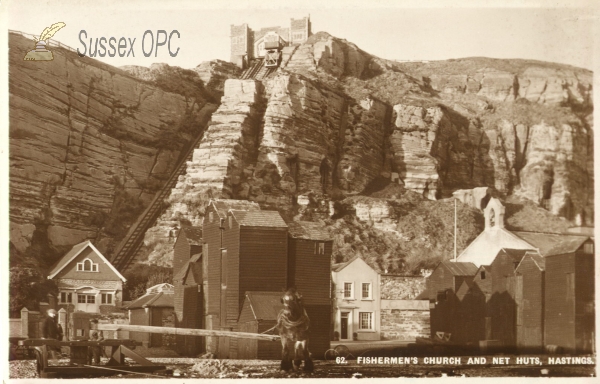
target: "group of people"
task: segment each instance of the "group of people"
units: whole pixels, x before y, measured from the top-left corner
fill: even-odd
[[[57,313],[55,309],[47,309],[47,317],[43,323],[42,332],[43,338],[48,339],[53,339],[62,341],[64,337],[64,332],[61,325],[58,321],[57,317]],[[99,342],[104,340],[103,332],[97,329],[98,327],[98,320],[94,318],[90,320],[89,340]],[[100,360],[102,353],[102,346],[90,346],[88,349],[88,362],[92,364],[100,364]],[[51,358],[55,358],[60,351],[59,347],[53,348],[55,349],[49,348]]]

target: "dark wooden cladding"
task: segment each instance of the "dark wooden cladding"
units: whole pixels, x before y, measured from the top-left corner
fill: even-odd
[[[245,291],[240,291],[239,278],[240,280],[240,266],[239,262],[240,252],[240,228],[238,224],[235,220],[229,220],[230,213],[227,218],[223,223],[223,243],[222,247],[227,251],[227,292],[225,300],[226,308],[225,320],[231,322],[237,321],[243,300],[243,295]],[[241,302],[237,302],[240,293],[242,294]]]
[[[306,312],[310,320],[309,345],[309,349],[314,359],[320,360],[324,358],[325,353],[330,347],[330,341],[332,338],[332,326],[331,322],[332,316],[331,304],[327,305],[305,305]]]
[[[283,228],[274,228],[242,227],[240,231],[240,243],[239,270],[245,273],[240,275],[238,296],[235,304],[239,312],[246,291],[266,291],[283,292],[287,287],[287,230]]]
[[[331,280],[331,265],[332,241],[317,241],[313,240],[289,238],[288,253],[288,286],[295,286],[298,291],[303,297],[303,301],[305,305],[327,305],[331,304],[330,294]],[[319,255],[318,244],[324,242],[324,253]]]
[[[242,359],[281,360],[282,347],[280,342],[275,342],[262,340],[244,339],[239,339],[237,344],[237,358]],[[267,331],[275,325],[275,321],[262,321],[253,320],[244,322],[240,321],[240,332],[261,333]]]
[[[207,314],[212,315],[218,319],[220,315],[220,288],[221,270],[220,266],[221,260],[221,231],[219,227],[220,222],[219,217],[213,205],[208,205],[206,211],[203,226],[203,244],[204,242],[203,255],[205,250],[208,256],[206,259],[207,265],[206,269],[207,273],[206,277],[207,285]],[[213,326],[217,326],[221,323],[219,319]],[[213,221],[208,220],[212,211]]]
[[[562,255],[554,255],[546,258],[546,304],[545,313],[546,317],[545,344],[561,346],[567,353],[579,353],[592,352],[595,316],[594,305],[594,255],[578,251],[574,253]]]
[[[595,332],[595,271],[594,254],[587,254],[580,252],[576,252],[575,278],[575,289],[577,293],[575,306],[576,338],[576,352],[581,353],[589,353],[593,351]]]
[[[494,340],[501,340],[503,346],[516,346],[515,321],[516,316],[514,295],[515,277],[514,273],[515,269],[514,261],[512,257],[500,252],[491,265],[492,283],[492,294],[487,303],[487,313],[492,319],[492,336]]]
[[[182,230],[177,238],[173,248],[173,276],[176,276],[177,274],[185,264],[186,262],[190,260],[191,256],[201,252],[202,248],[201,246],[190,244],[186,236],[185,231]]]
[[[517,345],[520,350],[526,350],[532,352],[540,352],[543,348],[544,342],[543,338],[544,322],[544,278],[545,272],[541,270],[531,257],[526,255],[516,271],[517,275],[522,277],[522,303],[517,302]]]

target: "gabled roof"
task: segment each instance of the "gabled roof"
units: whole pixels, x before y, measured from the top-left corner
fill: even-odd
[[[89,240],[84,241],[84,242],[74,245],[69,252],[60,259],[57,262],[50,270],[48,277],[48,279],[52,279],[76,258],[80,254],[88,247],[89,247],[103,260],[106,265],[110,267],[117,276],[124,282],[126,282],[126,279],[119,272]]]
[[[524,256],[515,270],[516,271],[517,271],[526,259],[532,259],[533,263],[542,271],[546,270],[545,269],[545,261],[544,257],[540,255],[537,251],[528,251]]]
[[[538,249],[540,254],[545,257],[546,256],[570,253],[574,252],[586,241],[591,238],[587,236],[558,234],[531,232],[523,232],[519,231],[514,233]]]
[[[174,286],[172,284],[166,283],[161,283],[156,285],[155,285],[147,289],[146,288],[146,293],[149,294],[154,294],[162,292],[169,293],[173,293]]]
[[[340,271],[360,257],[357,255],[355,255],[347,261],[345,262],[333,264],[331,268],[332,272],[338,272]]]
[[[332,240],[332,239],[325,227],[325,226],[319,223],[303,221],[296,221],[288,223],[288,231],[289,235],[293,238],[307,239],[312,240],[324,241],[328,241]]]
[[[259,320],[276,320],[279,312],[283,309],[283,305],[281,302],[282,292],[251,291],[246,291],[246,299],[248,302],[254,319]]]
[[[498,255],[503,254],[509,256],[515,262],[520,262],[526,253],[533,250],[520,249],[502,248],[498,253]]]
[[[455,276],[474,276],[479,268],[473,263],[469,262],[455,262],[448,260],[444,260],[437,265],[443,265]]]
[[[186,238],[190,244],[195,245],[201,245],[202,237],[202,227],[199,227],[191,226],[189,227],[182,227],[178,235],[178,237],[183,233],[185,233]]]
[[[161,292],[148,294],[148,292],[144,295],[133,301],[128,305],[123,308],[127,309],[131,309],[151,307],[174,307],[174,294],[171,292],[166,292]]]
[[[178,272],[177,274],[173,276],[173,280],[182,281],[182,283],[185,279],[187,275],[188,271],[193,263],[197,263],[200,259],[202,255],[202,253],[193,254],[189,261],[186,262]],[[198,281],[198,277],[197,273],[196,268],[191,268],[192,272],[197,281]]]
[[[278,211],[246,211],[232,210],[231,212],[234,217],[240,226],[265,227],[287,228],[287,225],[281,216]]]
[[[491,265],[501,248],[522,249],[531,249],[535,248],[525,240],[505,229],[496,226],[485,230],[465,248],[457,258],[458,262],[471,262],[478,266],[481,265]]]
[[[231,210],[242,211],[259,211],[260,207],[257,203],[246,200],[220,199],[214,199],[209,201],[209,205],[213,204],[220,218],[226,218],[227,212]]]

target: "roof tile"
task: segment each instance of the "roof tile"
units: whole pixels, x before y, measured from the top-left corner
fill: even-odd
[[[292,238],[297,238],[313,240],[328,241],[332,240],[332,239],[324,225],[319,223],[314,222],[300,221],[297,221],[288,223],[288,232]]]
[[[264,227],[268,227],[287,228],[287,225],[281,216],[278,211],[247,211],[231,210],[232,214],[240,226]]]

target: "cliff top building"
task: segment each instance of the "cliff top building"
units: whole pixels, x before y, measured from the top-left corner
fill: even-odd
[[[312,35],[311,28],[310,16],[299,19],[290,19],[290,25],[288,28],[276,27],[268,27],[255,31],[250,28],[247,23],[240,25],[231,25],[231,57],[230,61],[244,70],[250,61],[257,58],[264,58],[269,49],[280,49],[286,46],[290,46],[303,43]]]

